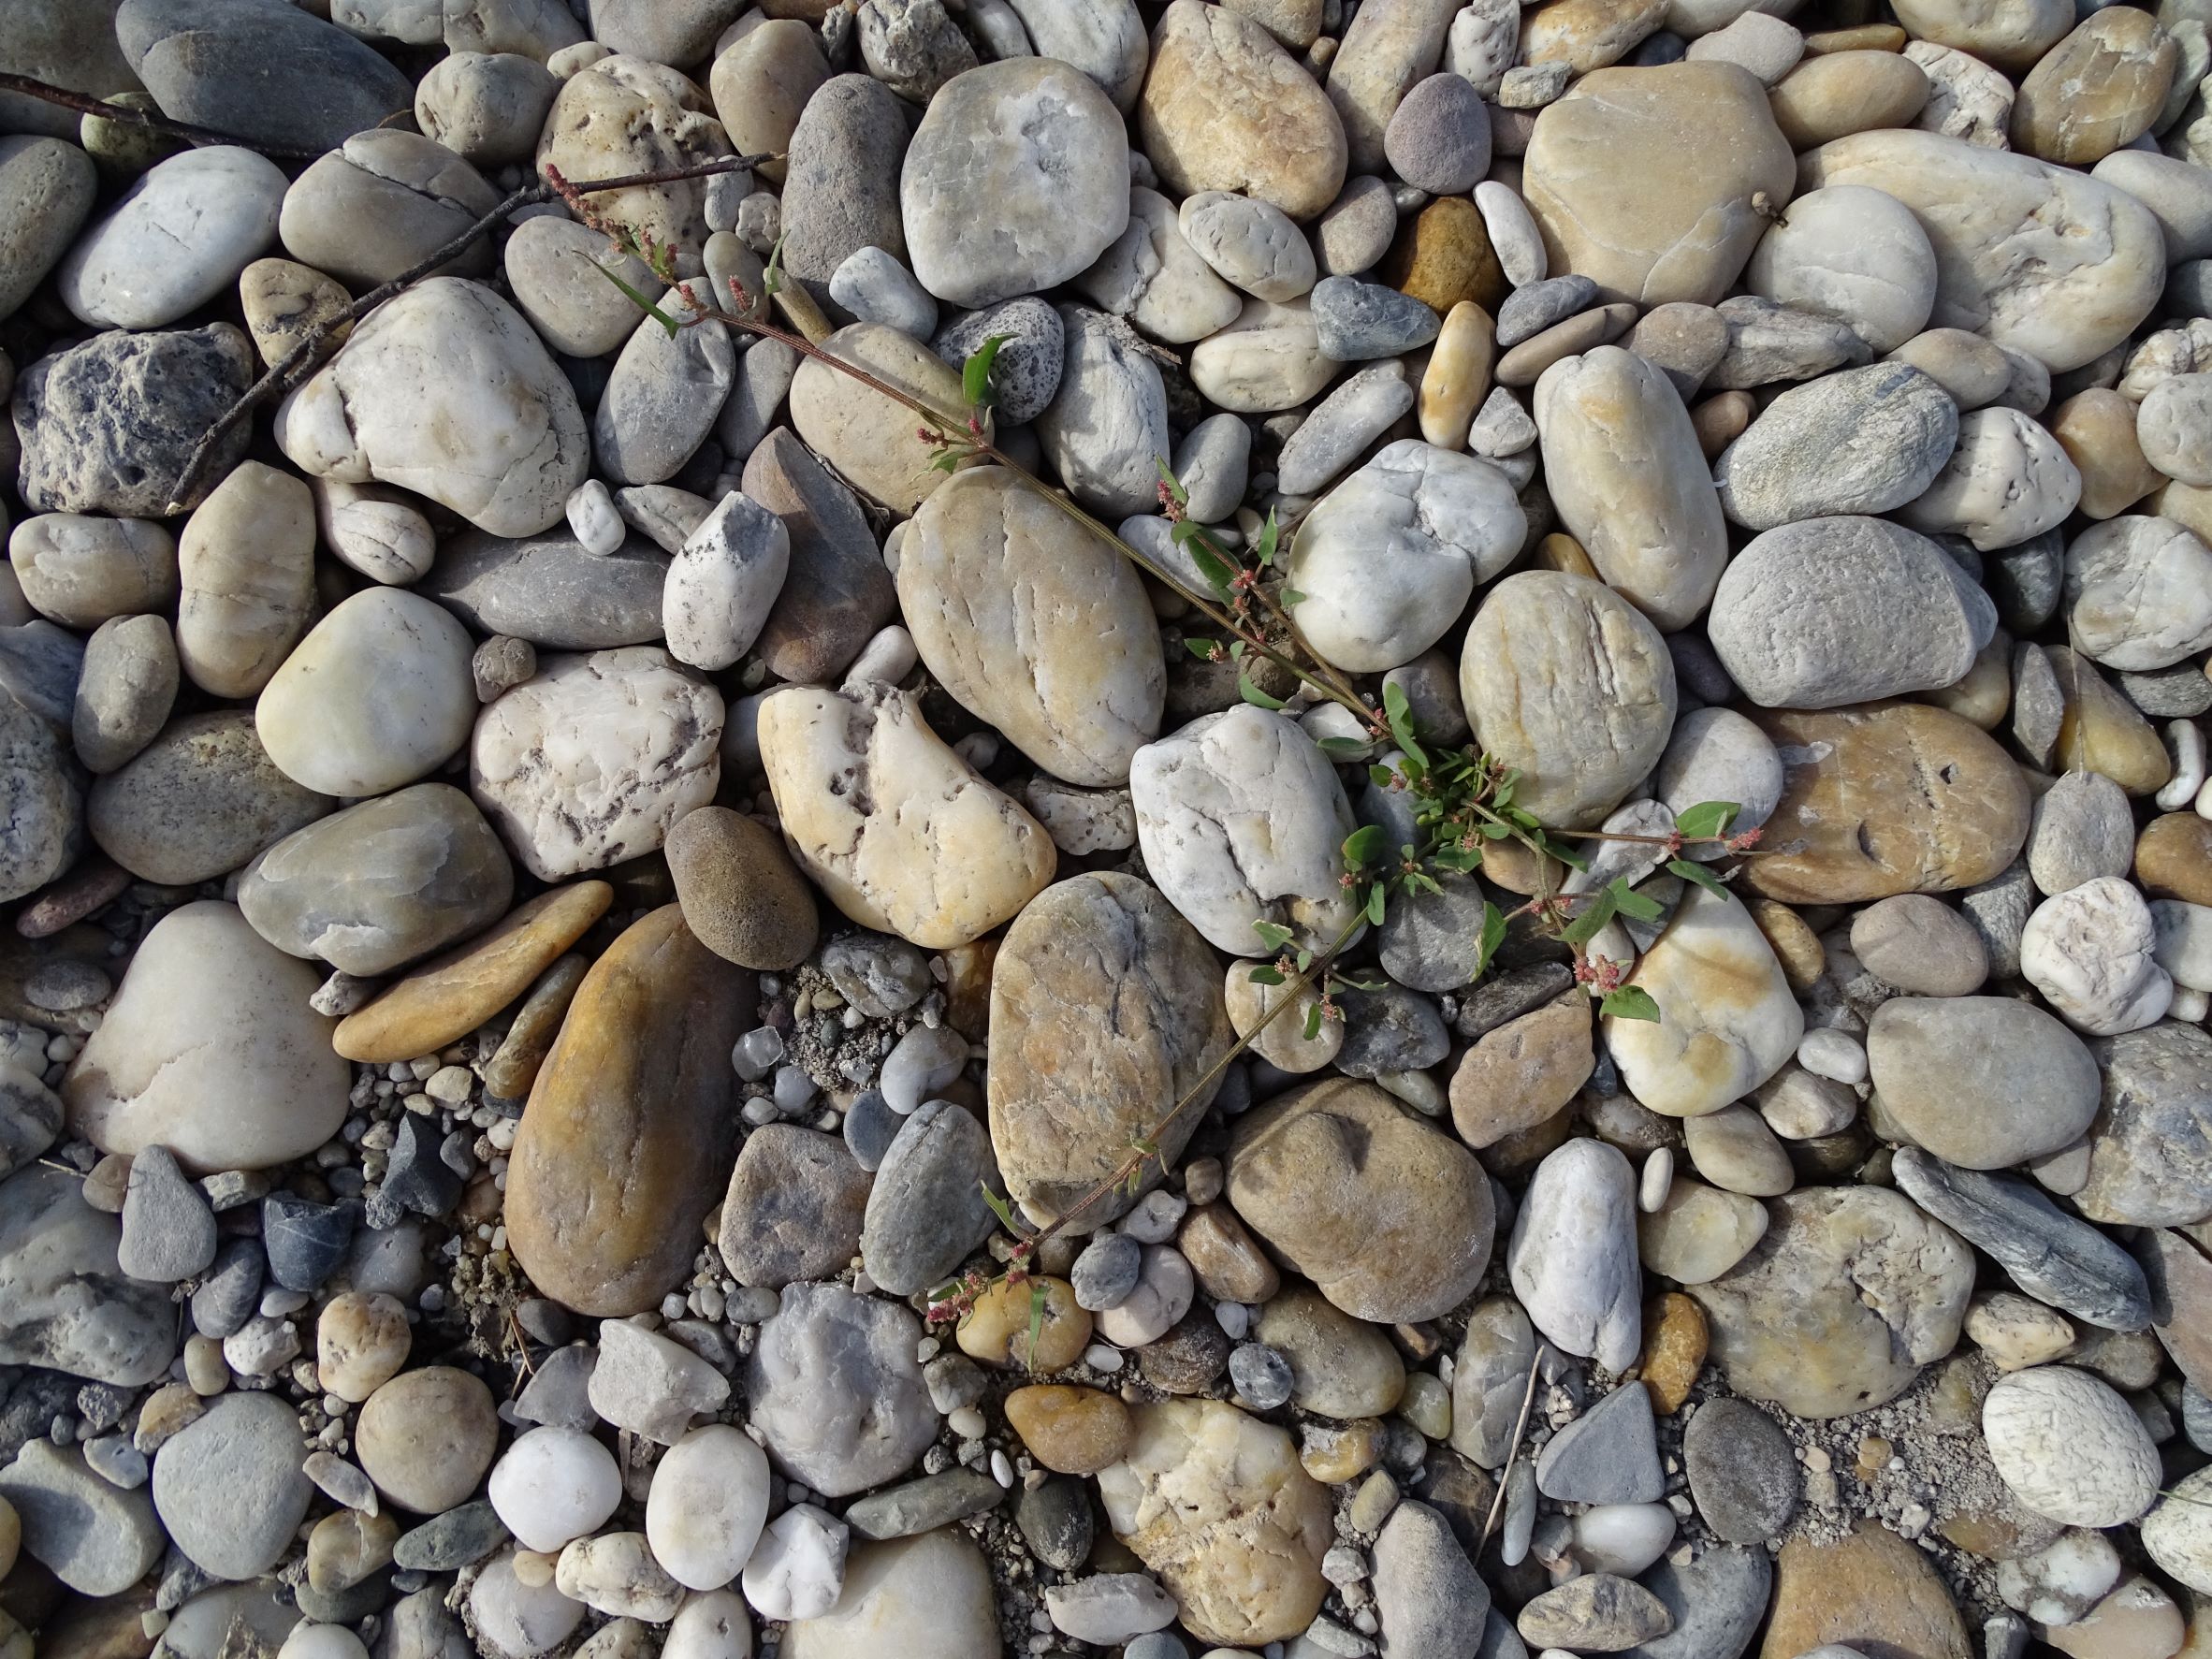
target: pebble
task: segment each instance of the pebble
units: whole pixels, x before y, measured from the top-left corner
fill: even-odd
[[[2092,1035],[2108,1036],[2151,1025],[2164,1012],[2175,990],[2172,979],[2155,959],[2155,931],[2150,913],[2138,889],[2117,877],[2099,877],[2044,901],[2030,916],[2022,941],[2022,972],[2074,1026]]]
[[[1561,1430],[1546,1445],[1535,1466],[1538,1491],[1562,1502],[1603,1504],[1643,1504],[1658,1502],[1665,1490],[1648,1392],[1641,1387],[1628,1386],[1617,1389]]]
[[[172,1541],[193,1563],[212,1577],[245,1580],[269,1569],[284,1552],[307,1510],[313,1489],[298,1467],[304,1453],[294,1410],[275,1395],[232,1392],[211,1403],[205,1413],[165,1441],[154,1460],[151,1490],[153,1506]]]
[[[2147,1431],[2118,1394],[2095,1377],[2068,1367],[2047,1365],[1999,1377],[1984,1402],[1982,1420],[1992,1462],[2012,1492],[2033,1511],[2072,1525],[2112,1526],[2138,1517],[2155,1500],[2160,1484],[2157,1454]]]
[[[1700,1406],[1683,1433],[1682,1453],[1697,1511],[1717,1535],[1732,1544],[1755,1545],[1782,1534],[1798,1506],[1799,1474],[1787,1435],[1769,1415],[1739,1400],[1714,1399]]]
[[[1507,1258],[1513,1287],[1536,1328],[1563,1350],[1594,1358],[1612,1371],[1623,1370],[1635,1356],[1641,1339],[1640,1288],[1636,1240],[1635,1176],[1621,1153],[1596,1141],[1572,1141],[1551,1153],[1539,1164],[1515,1219]]]
[[[619,1472],[611,1453],[589,1434],[575,1428],[549,1426],[531,1429],[517,1437],[491,1470],[486,1492],[501,1521],[528,1548],[549,1553],[560,1550],[570,1540],[589,1535],[612,1515],[622,1495]]]

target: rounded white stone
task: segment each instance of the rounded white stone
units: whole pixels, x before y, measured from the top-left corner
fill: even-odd
[[[648,1496],[645,1527],[656,1559],[681,1584],[697,1591],[716,1591],[737,1578],[756,1545],[766,1518],[772,1485],[765,1453],[741,1431],[724,1424],[693,1429],[665,1453],[655,1470]]]
[[[2019,1501],[2035,1513],[2073,1525],[2107,1528],[2133,1521],[2151,1506],[2159,1492],[2161,1466],[2157,1447],[2127,1401],[2095,1375],[2067,1367],[2046,1365],[2000,1377],[1985,1399],[1982,1419],[1992,1463]]]
[[[537,1427],[518,1436],[491,1470],[486,1493],[502,1522],[526,1547],[545,1553],[560,1550],[572,1540],[592,1532],[611,1515],[621,1499],[621,1477],[612,1454],[590,1434],[568,1427]]]

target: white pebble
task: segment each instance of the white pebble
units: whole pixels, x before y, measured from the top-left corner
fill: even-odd
[[[765,1077],[783,1056],[785,1046],[781,1035],[771,1026],[760,1026],[747,1032],[738,1040],[732,1052],[732,1063],[739,1077],[746,1082],[756,1082]]]
[[[1867,1081],[1870,1064],[1863,1044],[1852,1034],[1830,1027],[1815,1027],[1805,1034],[1797,1050],[1797,1062],[1809,1072],[1851,1086]]]
[[[576,488],[567,498],[565,509],[570,529],[586,552],[602,557],[616,553],[624,542],[627,531],[605,483],[593,477]]]
[[[2212,997],[2202,991],[2176,985],[2167,1011],[2167,1018],[2186,1024],[2198,1024],[2204,1021],[2208,1011],[2212,1011]]]
[[[1663,1207],[1671,1189],[1674,1168],[1674,1155],[1671,1147],[1660,1146],[1648,1155],[1641,1171],[1638,1192],[1638,1207],[1645,1214],[1655,1214]]]
[[[948,1425],[955,1434],[964,1439],[980,1439],[986,1433],[988,1425],[983,1413],[974,1404],[959,1406],[946,1416]]]
[[[1108,1374],[1119,1373],[1124,1363],[1124,1357],[1116,1348],[1101,1344],[1095,1344],[1085,1348],[1082,1357],[1084,1364],[1096,1371]]]
[[[589,1433],[548,1425],[519,1435],[491,1472],[486,1493],[502,1522],[528,1548],[548,1553],[594,1530],[611,1515],[622,1497],[621,1477],[611,1452]]]
[[[1215,1316],[1217,1326],[1233,1341],[1242,1341],[1249,1329],[1249,1313],[1243,1303],[1225,1302],[1215,1304]]]
[[[819,1618],[835,1606],[841,1590],[849,1531],[844,1522],[809,1504],[797,1504],[769,1523],[746,1565],[740,1581],[745,1598],[764,1618],[788,1621]]]
[[[1014,1482],[1014,1471],[1005,1452],[999,1448],[991,1452],[990,1464],[993,1477],[1002,1489],[1011,1489]]]
[[[1549,265],[1540,235],[1524,202],[1508,185],[1495,180],[1477,184],[1473,196],[1494,250],[1508,282],[1517,289],[1545,278]]]
[[[302,1623],[293,1627],[278,1651],[278,1659],[368,1659],[367,1649],[357,1635],[341,1624]]]
[[[2163,810],[2178,810],[2188,806],[2205,787],[2207,774],[2205,743],[2202,730],[2191,720],[2178,719],[2168,722],[2163,735],[2174,771],[2168,783],[2157,792],[2154,801]]]
[[[893,623],[873,636],[847,670],[841,686],[848,691],[871,683],[895,684],[905,678],[918,663],[918,651],[910,633],[903,627]]]

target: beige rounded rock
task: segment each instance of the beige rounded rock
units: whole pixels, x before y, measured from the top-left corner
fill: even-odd
[[[1466,449],[1472,423],[1490,393],[1496,355],[1494,322],[1483,308],[1468,299],[1454,304],[1447,314],[1419,383],[1417,414],[1423,440],[1449,451]]]
[[[1320,354],[1318,329],[1305,298],[1284,304],[1248,299],[1230,324],[1210,334],[1192,349],[1187,364],[1191,382],[1207,400],[1226,410],[1245,415],[1272,413],[1293,408],[1318,394],[1340,367]]]
[[[57,513],[33,516],[18,524],[7,539],[7,557],[25,599],[38,614],[75,630],[90,632],[113,618],[168,611],[178,599],[180,583],[176,543],[165,529],[148,520]]]
[[[991,1566],[980,1550],[958,1527],[942,1527],[913,1537],[854,1545],[846,1558],[839,1598],[825,1614],[787,1624],[779,1650],[782,1659],[878,1659],[889,1652],[905,1659],[973,1659],[999,1642]]]
[[[1603,582],[1638,607],[1662,632],[1684,628],[1710,603],[1727,560],[1727,536],[1718,494],[1683,401],[1660,368],[1618,346],[1602,345],[1548,368],[1535,385],[1533,408],[1542,444],[1545,474],[1561,521],[1581,545]]]
[[[1325,79],[1328,95],[1343,123],[1350,167],[1361,173],[1380,173],[1385,167],[1384,138],[1390,119],[1415,82],[1435,69],[1457,6],[1450,0],[1380,0],[1379,4],[1360,9],[1344,31]]]
[[[934,950],[967,944],[1014,915],[1051,880],[1057,856],[1048,833],[1011,799],[990,785],[924,723],[915,697],[878,683],[844,692],[795,686],[774,692],[759,706],[758,725],[761,759],[788,843],[800,864],[845,914],[856,922]]]
[[[1639,1258],[1644,1268],[1683,1285],[1700,1284],[1718,1277],[1739,1263],[1765,1234],[1768,1225],[1768,1210],[1756,1199],[1708,1186],[1677,1174],[1659,1210],[1639,1215],[1637,1225]]]
[[[1888,128],[1839,138],[1807,153],[1797,164],[1799,190],[1859,183],[1885,192],[1914,211],[1937,255],[1938,289],[1931,325],[1982,333],[1994,343],[2035,356],[2055,372],[2080,367],[2125,341],[2156,302],[2164,284],[2164,236],[2148,209],[2111,185],[2036,159],[1926,132]]]
[[[822,362],[803,359],[792,383],[789,398],[792,424],[808,444],[852,484],[896,515],[910,515],[948,479],[935,464],[942,450],[920,438],[926,422],[910,410]],[[959,374],[924,344],[877,322],[857,322],[822,341],[822,348],[916,398],[945,416],[936,427],[954,435],[964,431],[967,407]]]
[[[1985,552],[2014,546],[2062,522],[2080,499],[2081,477],[2057,439],[2042,425],[2015,408],[1997,406],[1973,411],[1959,418],[1957,447],[1924,492],[1897,510],[1899,520],[1928,534],[1958,533]]]
[[[1092,787],[1127,783],[1131,755],[1158,734],[1166,683],[1158,630],[1141,578],[1128,561],[1002,468],[985,467],[958,473],[923,505],[902,543],[896,579],[903,616],[929,672],[958,702],[1003,734],[1035,762],[1066,781]]]
[[[1173,0],[1154,28],[1150,63],[1136,113],[1141,145],[1168,188],[1180,197],[1203,190],[1230,190],[1269,202],[1297,220],[1312,219],[1334,201],[1346,175],[1346,139],[1337,109],[1309,74],[1261,26],[1230,7],[1202,4],[1201,0]]]
[[[2086,168],[2147,132],[2165,106],[2178,62],[2178,44],[2147,11],[2125,7],[2092,12],[2036,63],[2020,82],[2010,125],[2015,149],[2048,161]]]
[[[1580,79],[1566,96],[1539,113],[1524,161],[1524,194],[1548,250],[1551,273],[1590,275],[1607,300],[1714,303],[1726,293],[1768,223],[1753,202],[1779,211],[1794,192],[1791,153],[1770,112],[1766,90],[1751,73],[1733,64],[1707,60],[1652,68],[1601,68]]]
[[[2106,1383],[2087,1372],[2064,1366],[2045,1366],[2000,1377],[1984,1400],[1982,1424],[1993,1464],[2013,1493],[2031,1511],[2070,1525],[2099,1528],[2124,1524],[2138,1518],[2157,1498],[2161,1481],[2158,1449],[2130,1404]]]
[[[2165,483],[2164,476],[2145,458],[2136,433],[2136,406],[2116,389],[2090,387],[2061,402],[2049,415],[2050,430],[2082,478],[2079,511],[2088,517],[2103,521],[2117,516]]]
[[[1309,1287],[1294,1284],[1267,1301],[1251,1331],[1252,1339],[1278,1350],[1288,1362],[1292,1373],[1292,1401],[1300,1409],[1346,1421],[1383,1416],[1398,1406],[1405,1390],[1407,1370],[1395,1346],[1376,1325],[1348,1316]]]
[[[1929,99],[1928,75],[1911,60],[1895,51],[1854,50],[1808,57],[1769,91],[1769,106],[1779,129],[1794,150],[1804,150],[1855,132],[1911,124]]]
[[[1466,1297],[1489,1262],[1495,1219],[1488,1179],[1473,1154],[1407,1111],[1377,1085],[1348,1077],[1304,1084],[1238,1119],[1228,1171],[1227,1197],[1240,1216],[1286,1260],[1311,1279],[1332,1302],[1356,1317],[1388,1323],[1433,1317]]]
[[[256,730],[272,760],[290,779],[320,793],[347,798],[381,794],[424,778],[456,754],[468,741],[478,709],[471,666],[473,642],[467,629],[441,605],[403,589],[374,588],[343,600],[317,623],[269,680],[255,707]]]
[[[601,59],[568,78],[555,100],[537,147],[536,167],[542,175],[556,167],[570,180],[607,179],[679,168],[734,154],[722,124],[710,114],[706,95],[675,68],[639,57],[619,54]],[[608,219],[673,250],[678,277],[700,275],[706,236],[705,202],[709,180],[696,179],[599,194],[593,206]]]
[[[1600,1027],[1628,1091],[1648,1107],[1666,1115],[1693,1118],[1718,1111],[1760,1085],[1792,1056],[1803,1033],[1803,1015],[1770,946],[1747,910],[1732,894],[1715,894],[1700,888],[1687,895],[1665,933],[1639,959],[1628,982],[1647,992],[1658,1004],[1661,1018],[1654,1022],[1605,1015]]]
[[[72,1130],[106,1152],[132,1155],[149,1145],[164,1145],[190,1172],[266,1168],[308,1155],[336,1134],[346,1112],[349,1068],[330,1048],[334,1023],[307,1006],[321,979],[314,969],[262,940],[232,904],[200,900],[167,913],[143,939],[100,1026],[87,1041],[60,1086]]]
[[[402,1303],[389,1294],[345,1291],[327,1302],[316,1321],[316,1383],[326,1391],[356,1404],[365,1401],[401,1369],[411,1346],[412,1334]]]
[[[769,18],[730,43],[715,59],[706,83],[726,136],[735,153],[775,157],[756,165],[755,172],[779,184],[786,175],[783,159],[807,101],[830,76],[818,31],[796,17]]]
[[[400,1375],[377,1389],[361,1406],[355,1432],[355,1458],[384,1497],[404,1509],[432,1516],[467,1502],[490,1465],[501,1426],[488,1388],[472,1374],[452,1367],[433,1366]]]
[[[1228,1014],[1240,1038],[1257,1032],[1251,1049],[1281,1070],[1294,1074],[1311,1073],[1332,1063],[1343,1044],[1343,1021],[1322,1017],[1313,1038],[1304,1036],[1307,1024],[1321,999],[1319,989],[1309,983],[1290,998],[1290,1006],[1271,1019],[1270,1014],[1289,994],[1289,983],[1265,983],[1252,978],[1255,970],[1273,974],[1278,971],[1271,962],[1241,960],[1230,963],[1223,990]]]
[[[1318,1565],[1333,1536],[1329,1494],[1301,1465],[1289,1434],[1225,1404],[1209,1400],[1172,1400],[1133,1407],[1135,1433],[1127,1457],[1099,1473],[1099,1492],[1113,1535],[1158,1576],[1178,1604],[1181,1624],[1201,1641],[1254,1648],[1302,1634],[1318,1610],[1327,1587]]]
[[[1460,665],[1461,692],[1468,719],[1483,749],[1522,773],[1516,801],[1546,823],[1573,828],[1595,824],[1657,764],[1672,729],[1677,696],[1672,661],[1656,628],[1624,598],[1594,581],[1559,572],[1531,571],[1506,577],[1490,589],[1468,630]]]
[[[2074,26],[2075,11],[2066,0],[1972,0],[1966,5],[1954,0],[1907,0],[1896,9],[1898,18],[1915,41],[1928,41],[1972,55],[2016,75],[2027,71]]]
[[[250,459],[235,468],[188,518],[178,543],[178,563],[182,589],[176,632],[180,662],[192,682],[217,697],[249,698],[264,688],[305,629],[313,600],[314,515],[312,497],[303,480]]]

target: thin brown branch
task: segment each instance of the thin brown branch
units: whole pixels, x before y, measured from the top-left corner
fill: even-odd
[[[13,93],[48,102],[96,118],[156,132],[197,144],[232,146],[246,149],[272,157],[311,161],[325,153],[319,150],[270,144],[171,119],[159,113],[116,104],[19,74],[0,73],[0,92]]]
[[[1539,1371],[1547,1345],[1539,1339],[1533,1356],[1523,1398],[1509,1448],[1508,1457],[1499,1475],[1496,1489],[1477,1550],[1487,1545],[1497,1528],[1509,1488],[1510,1477],[1519,1456],[1532,1408]]]
[[[461,255],[517,211],[556,199],[552,185],[540,182],[520,186],[465,229],[403,272],[354,300],[347,310],[313,327],[235,401],[197,441],[171,493],[167,511],[175,515],[189,510],[195,493],[226,436],[271,398],[291,389],[320,363],[326,347],[375,308]],[[768,157],[762,155],[726,157],[685,167],[575,182],[570,188],[580,193],[597,193],[710,177],[749,167]]]

